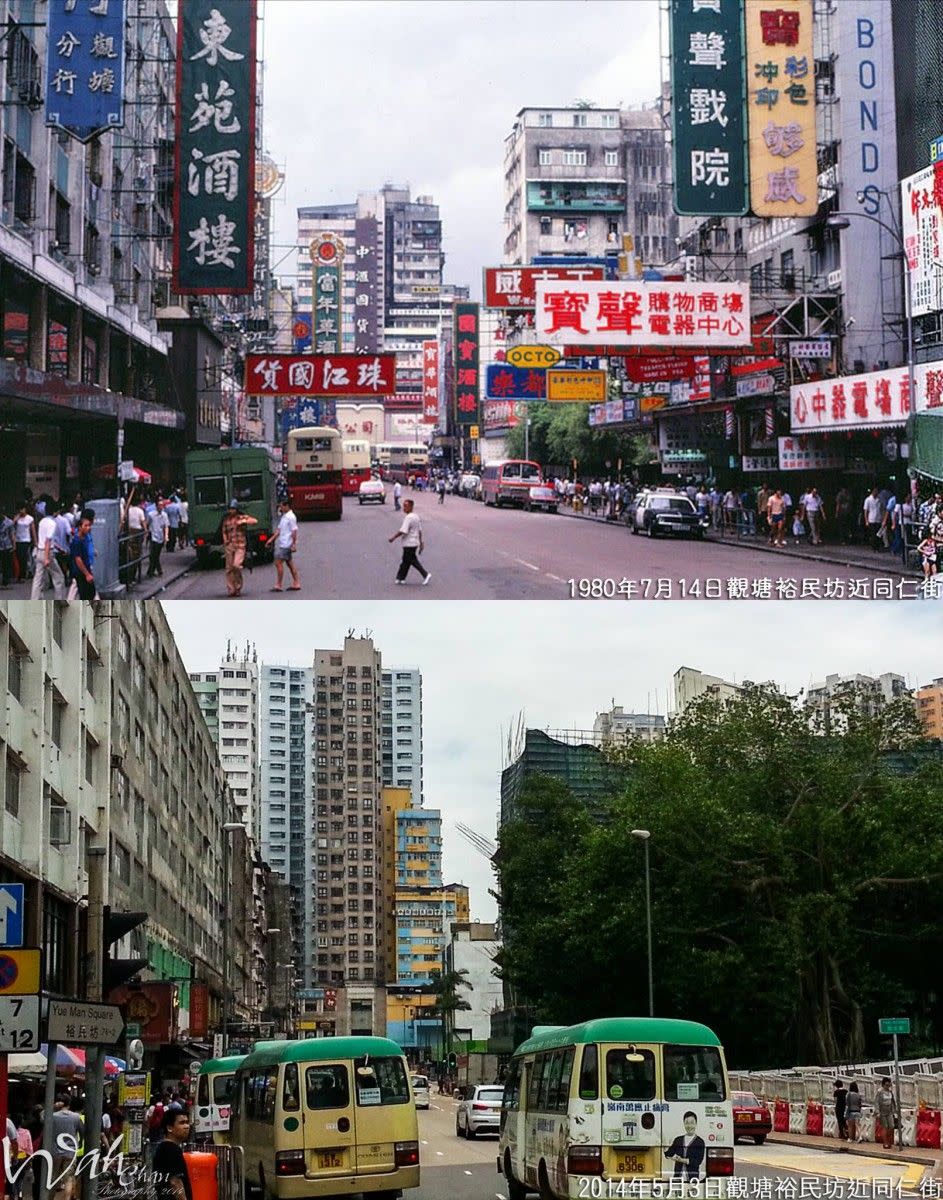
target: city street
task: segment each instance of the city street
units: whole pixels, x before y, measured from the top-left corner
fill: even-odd
[[[836,1195],[834,1180],[854,1181],[854,1195],[861,1197],[870,1194],[872,1181],[889,1182],[887,1196],[894,1195],[899,1182],[902,1195],[916,1194],[923,1170],[923,1166],[880,1158],[837,1153],[829,1149],[811,1149],[771,1141],[760,1147],[742,1144],[736,1147],[736,1175],[749,1181],[772,1180],[772,1196],[777,1196],[776,1180],[817,1180],[818,1190],[806,1190],[808,1197]],[[422,1173],[422,1183],[419,1191],[408,1193],[408,1200],[504,1200],[507,1194],[503,1177],[495,1169],[497,1138],[484,1136],[470,1142],[455,1136],[455,1101],[433,1094],[431,1109],[419,1112]],[[760,1184],[748,1183],[747,1197],[760,1194]],[[851,1195],[851,1185],[845,1182],[845,1196]]]
[[[561,599],[573,596],[650,599],[725,598],[731,595],[729,580],[739,581],[740,594],[761,598],[826,597],[828,588],[842,587],[841,596],[871,598],[877,581],[888,599],[898,596],[899,578],[882,572],[879,558],[871,568],[801,559],[786,550],[772,554],[754,548],[686,540],[633,537],[627,529],[564,515],[495,508],[450,495],[442,506],[433,495],[417,494],[417,510],[423,521],[425,549],[421,559],[434,578],[425,588],[414,571],[402,589],[393,582],[401,551],[386,540],[400,525],[389,495],[385,505],[361,505],[348,497],[341,522],[305,522],[300,525],[297,563],[302,581],[301,592],[286,592],[281,599]],[[226,596],[222,570],[193,570],[161,593],[167,599],[212,599]],[[246,576],[244,598],[271,600],[275,569],[268,564]],[[172,564],[187,561],[174,555]]]

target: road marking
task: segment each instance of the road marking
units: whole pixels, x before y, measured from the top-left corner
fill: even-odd
[[[515,561],[536,572],[541,569],[537,566],[526,561],[526,560],[516,559]]]
[[[561,577],[559,577],[554,574],[547,572],[547,577],[557,582],[567,582]]]
[[[444,1156],[444,1152],[440,1151],[437,1151],[436,1154],[438,1156]]]
[[[464,1173],[465,1175],[470,1176],[472,1175],[472,1172],[468,1170],[465,1170]]]

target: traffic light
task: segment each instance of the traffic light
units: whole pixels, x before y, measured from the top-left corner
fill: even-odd
[[[448,1069],[450,1073],[454,1072],[457,1067],[457,1056],[454,1051],[449,1053],[448,1058]]]
[[[129,959],[119,959],[111,956],[110,947],[128,933],[142,924],[147,920],[148,914],[142,911],[115,911],[109,905],[103,908],[102,965],[102,984],[103,996],[107,997],[111,990],[124,984],[149,965],[149,960],[145,958]]]

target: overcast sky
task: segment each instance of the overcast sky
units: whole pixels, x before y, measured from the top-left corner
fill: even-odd
[[[287,182],[273,204],[275,230],[272,263],[277,263],[295,241],[297,207],[354,201],[358,191],[376,190],[386,182],[411,185],[413,195],[429,194],[441,205],[447,282],[471,285],[473,297],[480,294],[481,267],[503,261],[503,148],[517,111],[524,107],[567,105],[579,97],[603,106],[651,104],[660,91],[656,0],[267,0],[263,0],[264,106],[264,149],[284,168]],[[286,280],[296,270],[292,253],[275,272]]]
[[[829,674],[900,672],[915,686],[943,674],[939,605],[832,602],[751,602],[702,605],[676,603],[623,605],[438,601],[416,608],[408,602],[321,602],[232,606],[225,602],[179,601],[163,605],[189,671],[216,669],[230,637],[238,646],[252,641],[262,662],[311,666],[314,650],[341,646],[348,629],[360,637],[369,629],[387,667],[419,667],[423,676],[425,805],[443,812],[444,874],[470,886],[472,916],[486,921],[495,918],[490,867],[459,835],[454,823],[461,822],[493,839],[496,829],[504,740],[522,712],[531,728],[590,729],[597,712],[619,703],[625,710],[666,712],[673,673],[682,665],[737,681],[774,679],[794,692]]]

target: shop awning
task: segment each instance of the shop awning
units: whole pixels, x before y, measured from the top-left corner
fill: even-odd
[[[939,413],[918,413],[912,418],[913,424],[910,439],[910,466],[920,474],[937,481],[943,481],[943,412]]]

